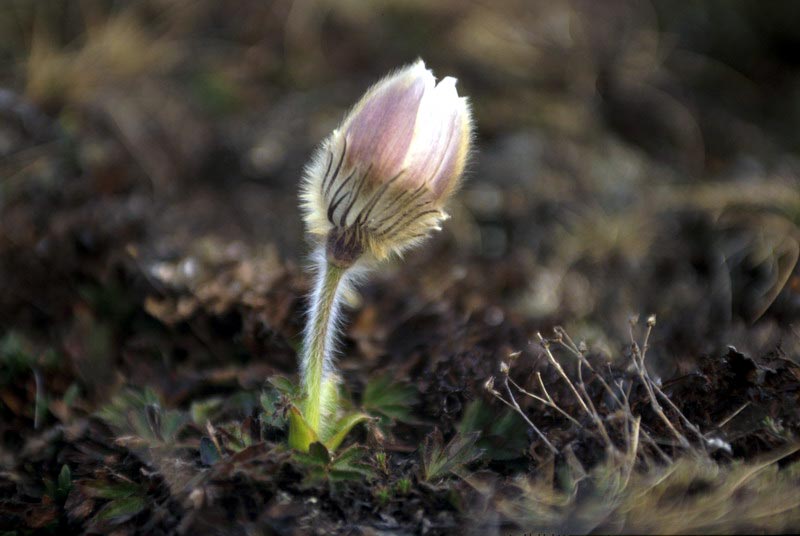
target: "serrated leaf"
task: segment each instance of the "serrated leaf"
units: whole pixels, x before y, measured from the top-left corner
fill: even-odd
[[[339,419],[332,429],[336,432],[329,438],[325,440],[325,444],[328,449],[332,451],[335,451],[354,427],[360,423],[370,420],[370,416],[363,413],[351,413]]]
[[[373,477],[374,473],[370,466],[360,461],[366,457],[366,449],[354,445],[344,450],[336,456],[330,466],[329,473],[329,477],[332,482],[352,480],[360,480]]]
[[[478,447],[484,449],[487,458],[494,460],[510,460],[524,456],[528,443],[525,424],[517,414],[509,410],[505,409],[498,411],[480,400],[474,400],[467,407],[462,418],[457,427],[458,432],[465,434],[476,431],[481,432],[481,437],[477,443]]]
[[[337,455],[331,454],[319,441],[311,444],[308,453],[295,452],[293,457],[305,466],[306,474],[305,481],[310,484],[325,480],[333,484],[348,481],[361,480],[375,476],[370,466],[361,462],[365,456],[366,450],[357,446],[351,446]]]
[[[216,428],[217,437],[215,439],[219,440],[220,445],[223,450],[230,450],[238,452],[253,444],[253,438],[250,434],[251,421],[249,417],[240,423],[228,423]]]
[[[480,437],[480,431],[463,434],[459,432],[444,446],[441,434],[438,430],[426,438],[423,448],[423,478],[429,482],[441,478],[451,473],[455,473],[465,466],[481,457],[484,451],[475,445]]]
[[[487,410],[489,408],[479,400],[475,400],[467,406],[461,419],[457,427],[457,431],[461,433],[467,433],[482,429],[488,425],[492,417]]]
[[[268,426],[275,428],[284,428],[286,424],[286,418],[285,411],[281,408],[280,403],[281,394],[277,390],[263,391],[260,396],[260,403],[264,412],[263,417],[263,422]]]
[[[129,389],[115,396],[112,401],[97,412],[97,416],[114,428],[119,432],[130,434],[142,439],[147,443],[169,443],[174,441],[178,432],[187,420],[187,415],[179,411],[161,409],[159,398],[153,390],[147,388],[141,392]]]
[[[417,390],[412,386],[408,384],[394,381],[390,375],[385,375],[368,381],[362,400],[362,405],[367,412],[400,421],[408,420],[410,416],[410,409],[417,401]]]
[[[298,386],[294,384],[291,380],[283,376],[277,375],[271,377],[267,380],[278,392],[291,398],[297,398],[299,391]]]
[[[366,449],[357,445],[353,445],[345,449],[336,455],[336,463],[339,464],[353,463],[358,461],[365,457],[366,453]]]
[[[357,470],[347,470],[335,468],[329,472],[328,476],[331,482],[360,481],[373,475],[369,469]]]

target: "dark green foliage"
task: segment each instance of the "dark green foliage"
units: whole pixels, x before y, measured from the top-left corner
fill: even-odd
[[[376,488],[375,489],[373,495],[375,499],[380,506],[384,506],[388,504],[391,500],[392,496],[392,491],[389,487],[381,486]]]
[[[475,445],[485,451],[485,459],[501,461],[524,457],[528,446],[527,425],[517,414],[507,409],[499,409],[491,407],[478,398],[468,405],[457,429],[462,434],[478,431],[482,434]]]
[[[395,484],[395,490],[398,495],[406,495],[410,492],[412,483],[410,478],[404,477],[398,480]]]
[[[110,425],[122,433],[134,435],[149,444],[156,443],[170,443],[174,442],[179,431],[188,420],[187,415],[181,411],[163,409],[155,392],[148,388],[141,392],[130,389],[124,391],[113,398],[111,402],[102,408],[97,415]]]
[[[0,385],[6,385],[16,380],[22,376],[31,374],[33,368],[39,367],[46,369],[55,367],[59,361],[59,355],[51,348],[39,350],[23,335],[14,331],[9,331],[0,338]]]
[[[437,430],[426,438],[422,451],[423,473],[423,479],[427,482],[433,482],[452,474],[459,474],[465,466],[477,460],[482,456],[484,451],[476,446],[480,436],[480,432],[476,431],[463,434],[459,432],[445,445],[441,433]]]
[[[214,436],[212,440],[217,449],[222,449],[221,455],[229,453],[238,453],[260,441],[260,435],[255,422],[251,416],[241,421],[236,421],[223,424],[215,427],[209,426],[209,430]],[[206,436],[202,439],[211,439]]]
[[[104,521],[108,521],[114,524],[118,524],[123,523],[139,513],[144,509],[147,503],[146,499],[142,496],[131,496],[115,499],[110,502],[97,514],[96,519]]]
[[[300,395],[300,391],[299,386],[294,383],[289,379],[283,376],[276,375],[269,378],[268,383],[279,393],[288,397],[295,398]]]
[[[333,455],[321,442],[315,442],[310,445],[308,453],[296,452],[292,456],[306,472],[305,483],[310,485],[325,481],[335,486],[341,484],[369,479],[374,475],[372,468],[363,461],[367,455],[367,450],[362,447],[353,445]]]
[[[288,415],[289,409],[293,403],[299,403],[300,393],[299,387],[286,377],[277,375],[271,377],[267,380],[268,388],[263,391],[260,396],[260,401],[263,412],[262,421],[269,427],[281,429],[285,429],[288,423]]]
[[[218,413],[223,404],[223,400],[221,398],[216,397],[192,402],[190,409],[190,415],[193,422],[201,427],[216,414]]]
[[[409,421],[411,416],[411,409],[418,400],[417,389],[413,386],[406,383],[394,382],[391,376],[387,374],[370,380],[367,384],[362,399],[362,406],[367,413],[379,417],[379,422],[382,427],[388,426],[393,421]]]
[[[55,501],[57,503],[62,504],[66,499],[72,487],[72,478],[71,471],[68,465],[64,464],[59,474],[56,483],[48,479],[45,480],[45,494]]]
[[[260,398],[261,406],[263,410],[262,419],[265,425],[275,428],[284,429],[287,423],[287,413],[288,399],[277,390],[273,389],[261,393]]]
[[[121,482],[96,482],[85,484],[82,489],[87,496],[99,499],[105,499],[109,501],[94,516],[94,520],[106,522],[113,525],[125,522],[145,509],[147,505],[147,490],[137,483],[123,481]]]
[[[97,482],[89,483],[84,485],[84,490],[88,496],[97,498],[113,500],[127,498],[140,493],[143,491],[139,485],[135,483],[126,481],[116,482],[101,482]]]

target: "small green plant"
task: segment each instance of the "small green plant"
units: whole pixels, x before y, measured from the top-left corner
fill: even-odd
[[[397,494],[403,496],[408,495],[411,489],[411,483],[412,485],[411,479],[407,477],[403,477],[398,480],[395,484],[395,489]]]
[[[376,500],[380,506],[385,506],[391,501],[392,497],[392,492],[390,488],[385,486],[380,486],[373,491],[374,496]]]
[[[63,503],[66,499],[72,487],[72,478],[71,471],[68,465],[64,464],[62,467],[57,479],[55,482],[49,479],[44,481],[46,494],[57,503]]]
[[[459,474],[463,467],[479,459],[484,451],[476,446],[480,436],[480,432],[476,431],[463,434],[459,432],[445,445],[441,433],[437,430],[427,437],[423,447],[422,455],[423,467],[423,479],[427,482],[433,482],[451,474]]]
[[[476,431],[482,433],[476,445],[485,451],[485,457],[488,459],[501,461],[524,457],[529,444],[525,422],[519,415],[507,409],[499,412],[481,400],[477,398],[468,405],[456,429],[462,434],[466,434]]]
[[[383,451],[378,451],[374,456],[375,465],[376,465],[379,471],[385,475],[389,475],[390,471],[389,466],[389,460],[387,454]]]
[[[119,432],[130,435],[149,445],[174,443],[180,430],[188,420],[188,416],[180,411],[163,409],[158,395],[152,390],[148,388],[143,391],[128,389],[113,397],[110,403],[101,408],[97,415],[103,420]]]
[[[409,422],[411,413],[411,408],[417,401],[417,390],[412,386],[397,382],[389,375],[384,375],[368,381],[362,399],[362,407],[369,414],[377,417],[380,426],[385,427],[394,421],[400,421]]]
[[[33,343],[20,333],[13,331],[9,331],[0,338],[0,385],[7,385],[17,380],[22,376],[30,375],[32,370],[37,368],[48,369],[55,367],[59,361],[59,356],[53,349],[49,348],[38,350]]]
[[[391,256],[398,255],[422,241],[447,217],[443,207],[458,185],[468,155],[471,133],[471,120],[466,99],[457,95],[454,78],[446,77],[437,84],[431,71],[420,60],[385,78],[370,89],[337,129],[322,144],[307,170],[301,193],[306,228],[316,245],[313,257],[316,275],[301,355],[300,392],[289,412],[289,445],[304,453],[317,441],[333,452],[355,425],[369,418],[362,413],[340,415],[339,378],[334,365],[335,345],[340,324],[343,296],[352,292],[353,284],[371,268]],[[401,414],[401,408],[390,400],[380,403],[385,418]]]
[[[313,442],[305,453],[298,451],[294,453],[294,459],[307,469],[305,483],[311,485],[324,481],[334,486],[351,481],[357,481],[373,477],[373,472],[369,465],[363,461],[367,454],[366,449],[353,445],[337,453],[332,453],[321,442]]]
[[[101,480],[97,480],[83,485],[82,490],[88,497],[109,501],[92,517],[97,522],[105,522],[109,524],[119,524],[124,522],[143,511],[148,506],[147,489],[145,485],[127,480],[110,482]]]

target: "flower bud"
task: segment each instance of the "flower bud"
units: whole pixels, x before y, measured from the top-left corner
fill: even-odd
[[[305,220],[310,233],[326,240],[327,260],[341,267],[349,267],[360,259],[382,260],[393,253],[398,254],[428,236],[447,215],[442,208],[458,185],[468,156],[471,134],[471,119],[466,98],[457,95],[455,78],[446,77],[437,84],[432,72],[419,60],[383,79],[372,87],[322,145],[307,170],[301,194]]]

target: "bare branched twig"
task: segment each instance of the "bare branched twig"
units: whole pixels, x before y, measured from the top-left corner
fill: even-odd
[[[612,384],[594,368],[587,357],[588,351],[584,343],[577,344],[562,327],[554,327],[554,338],[547,339],[537,332],[537,340],[543,350],[548,362],[566,384],[580,408],[592,421],[609,454],[620,463],[623,470],[623,482],[627,482],[640,453],[641,445],[647,445],[649,451],[655,453],[662,462],[670,464],[673,460],[660,446],[666,444],[673,448],[697,449],[680,431],[678,425],[669,418],[662,407],[662,402],[676,415],[682,424],[700,439],[700,448],[704,449],[709,441],[669,398],[650,376],[646,366],[646,358],[651,335],[656,322],[655,316],[649,316],[641,345],[637,341],[633,331],[638,320],[631,320],[630,339],[632,366],[635,376],[629,381],[620,379]],[[535,373],[539,393],[530,391],[509,377],[510,364],[503,362],[501,366],[504,395],[494,388],[495,377],[486,381],[486,388],[494,396],[521,416],[553,453],[558,451],[544,434],[522,410],[512,389],[546,407],[551,409],[579,428],[583,427],[579,420],[559,405],[550,393],[540,372]],[[630,402],[630,390],[639,382],[645,390],[647,401],[658,419],[664,423],[674,440],[655,439],[642,425],[641,415],[634,415]],[[599,382],[606,395],[606,405],[612,406],[603,416],[589,393],[584,376],[584,369],[590,372],[589,384],[594,381]],[[575,357],[577,366],[574,381],[565,371],[553,352],[554,344]],[[624,445],[617,445],[611,440],[611,427],[622,434]],[[607,374],[610,379],[614,376],[609,364]],[[512,364],[519,352],[509,355]]]
[[[684,435],[680,433],[670,420],[664,413],[662,407],[658,401],[654,388],[655,384],[650,377],[645,365],[645,360],[648,347],[649,339],[656,322],[655,315],[651,315],[648,319],[644,338],[641,348],[635,339],[634,327],[637,323],[638,319],[632,319],[630,323],[630,337],[632,357],[634,368],[647,392],[650,402],[651,408],[667,427],[682,447],[688,449],[692,449],[691,445]]]
[[[583,409],[596,425],[607,447],[612,450],[616,449],[603,423],[603,419],[598,413],[586,391],[581,377],[579,377],[579,382],[580,392],[564,371],[562,366],[555,358],[550,348],[550,342],[541,335],[541,333],[537,333],[537,339],[544,350],[548,360],[567,384]]]
[[[494,388],[494,377],[489,378],[484,385],[487,391],[503,403],[520,415],[554,454],[558,454],[558,451],[547,438],[543,432],[531,421],[521,408],[514,397],[508,385],[507,368],[504,374],[504,386],[510,398],[510,401],[505,400],[499,391]]]

